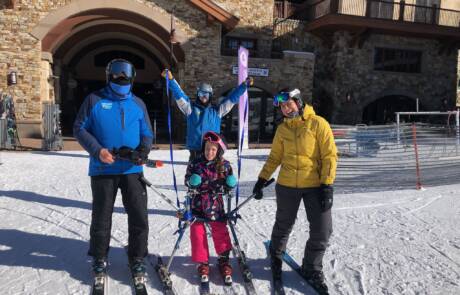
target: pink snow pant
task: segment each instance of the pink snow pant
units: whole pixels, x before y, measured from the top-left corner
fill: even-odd
[[[205,224],[201,222],[194,222],[190,228],[190,234],[192,253],[192,261],[199,263],[208,262],[209,255],[209,251],[207,238]],[[211,230],[212,237],[215,250],[218,255],[227,251],[231,250],[232,247],[229,234],[227,227],[226,222],[216,221],[209,222]]]

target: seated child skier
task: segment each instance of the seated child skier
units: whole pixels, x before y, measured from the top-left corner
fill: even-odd
[[[201,156],[192,161],[188,166],[185,178],[185,184],[189,187],[197,190],[197,194],[192,197],[191,204],[192,213],[194,217],[207,219],[211,232],[215,250],[218,255],[218,263],[220,272],[226,283],[231,283],[232,268],[229,263],[229,254],[232,247],[225,217],[225,212],[224,203],[222,195],[223,189],[232,189],[236,184],[236,179],[233,175],[232,169],[230,163],[222,157],[227,147],[221,137],[216,133],[210,131],[203,135]],[[205,223],[196,221],[190,226],[190,234],[192,253],[192,261],[199,263],[198,272],[203,282],[207,280],[209,272],[209,253]]]

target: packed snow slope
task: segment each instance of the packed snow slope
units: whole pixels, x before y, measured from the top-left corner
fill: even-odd
[[[362,178],[359,193],[341,192],[339,171],[333,210],[334,231],[324,261],[324,269],[331,294],[460,294],[460,184],[431,187],[421,191],[411,189],[391,191],[391,175],[386,175],[386,190],[374,191],[372,182]],[[0,294],[89,294],[91,280],[90,261],[87,255],[91,209],[91,194],[89,178],[87,174],[88,158],[86,152],[1,152],[0,181]],[[263,241],[269,239],[275,216],[274,184],[265,191],[265,197],[260,201],[251,201],[240,212],[243,218],[236,226],[242,248],[246,251],[259,294],[271,294],[269,263]],[[123,246],[127,243],[127,217],[118,197],[114,209],[109,271],[110,275],[110,294],[131,294],[130,278]],[[175,213],[162,199],[149,189],[149,252],[168,257],[177,238],[174,233],[177,228]],[[196,270],[190,259],[190,244],[188,236],[183,241],[171,268],[174,285],[181,294],[198,294]],[[249,195],[269,150],[245,150],[241,179],[240,202]],[[146,178],[175,201],[169,151],[153,151],[149,158],[165,160],[166,165],[159,169],[145,168]],[[300,263],[309,229],[304,209],[302,205],[288,245],[288,252]],[[284,278],[288,294],[314,294],[292,270],[285,266]],[[175,168],[179,186],[179,195],[182,200],[186,188],[182,185],[188,156],[187,151],[175,151]],[[217,274],[215,253],[212,252],[211,289],[217,293],[222,293],[221,280]],[[150,278],[148,287],[151,294],[160,294],[160,286],[152,267],[148,267]],[[236,290],[245,295],[240,274],[234,261]],[[232,150],[227,155],[236,172],[236,153]]]

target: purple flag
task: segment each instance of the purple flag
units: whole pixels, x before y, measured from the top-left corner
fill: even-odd
[[[238,142],[240,151],[242,148],[247,149],[248,147],[248,118],[249,114],[248,103],[248,95],[247,90],[239,99],[239,129]],[[241,46],[240,45],[238,53],[238,85],[239,85],[248,78],[248,61],[249,53],[247,49]]]

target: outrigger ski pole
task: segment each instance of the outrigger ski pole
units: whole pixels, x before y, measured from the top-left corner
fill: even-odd
[[[256,193],[254,193],[251,195],[234,209],[230,211],[230,203],[228,203],[229,207],[228,208],[227,218],[232,221],[237,219],[238,217],[237,212],[245,205],[256,196]],[[272,178],[269,180],[264,184],[263,188],[267,187],[272,184],[275,180],[276,179]],[[230,197],[234,197],[228,193],[226,194],[230,196]]]
[[[175,209],[173,210],[179,211],[179,209],[173,201],[161,192],[154,186],[153,186],[151,182],[148,181],[145,177],[141,176],[140,178],[141,182],[142,182],[146,185],[153,191],[158,195],[172,207]]]

